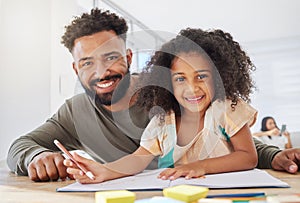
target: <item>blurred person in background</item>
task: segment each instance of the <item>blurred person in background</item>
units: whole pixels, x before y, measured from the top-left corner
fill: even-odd
[[[274,118],[270,116],[267,116],[262,119],[261,127],[261,131],[252,134],[264,143],[270,145],[278,146],[281,149],[287,149],[292,148],[292,142],[291,144],[290,134],[286,129],[286,125],[282,125],[281,129],[278,127]]]

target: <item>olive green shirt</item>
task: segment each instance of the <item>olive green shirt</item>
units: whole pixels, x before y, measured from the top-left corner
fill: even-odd
[[[21,175],[27,175],[27,168],[32,159],[38,154],[45,151],[60,151],[53,143],[54,139],[58,140],[69,150],[81,149],[87,151],[94,159],[103,163],[113,161],[135,151],[139,145],[141,135],[144,129],[149,122],[148,115],[143,109],[135,105],[126,110],[113,113],[101,107],[98,109],[87,95],[84,93],[73,97],[65,102],[55,114],[42,125],[33,131],[19,138],[13,142],[8,152],[7,163],[11,170]]]

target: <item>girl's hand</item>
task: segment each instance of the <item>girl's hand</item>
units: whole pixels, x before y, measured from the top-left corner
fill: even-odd
[[[95,180],[92,180],[84,174],[84,172],[79,169],[75,163],[74,163],[69,159],[65,159],[63,163],[67,168],[67,173],[71,176],[78,182],[79,182],[83,184],[90,183],[99,183],[109,179],[110,172],[111,171],[104,166],[104,165],[97,162],[83,157],[74,152],[72,154],[75,160],[79,163],[83,165],[87,170],[92,172],[95,176]]]
[[[273,136],[279,136],[280,134],[280,130],[277,128],[273,128],[275,129],[270,130],[270,135]]]
[[[290,137],[290,133],[288,131],[284,131],[283,134],[284,136],[289,137]]]
[[[174,180],[180,177],[185,177],[186,179],[197,178],[198,178],[204,175],[205,173],[204,169],[198,166],[200,165],[195,163],[192,163],[186,164],[173,168],[169,168],[165,170],[159,174],[158,178],[165,180],[169,179],[170,180]]]

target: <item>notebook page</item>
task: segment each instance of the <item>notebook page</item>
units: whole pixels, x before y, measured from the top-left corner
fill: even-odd
[[[289,187],[288,184],[274,177],[265,171],[258,169],[251,170],[234,172],[223,173],[217,174],[205,175],[205,178],[197,178],[186,180],[183,178],[177,179],[171,182],[171,186],[179,185],[183,184],[187,184],[203,186],[211,188],[258,188],[262,187],[266,188],[271,187]]]

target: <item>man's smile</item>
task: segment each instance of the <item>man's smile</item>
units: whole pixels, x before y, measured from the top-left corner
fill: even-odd
[[[116,81],[111,81],[109,82],[101,83],[97,83],[96,86],[100,88],[106,88],[112,86],[115,82]]]
[[[102,79],[97,79],[93,80],[90,82],[90,86],[94,88],[97,93],[107,93],[111,92],[115,89],[119,82],[122,78],[122,75],[118,74],[116,75],[108,76]]]

